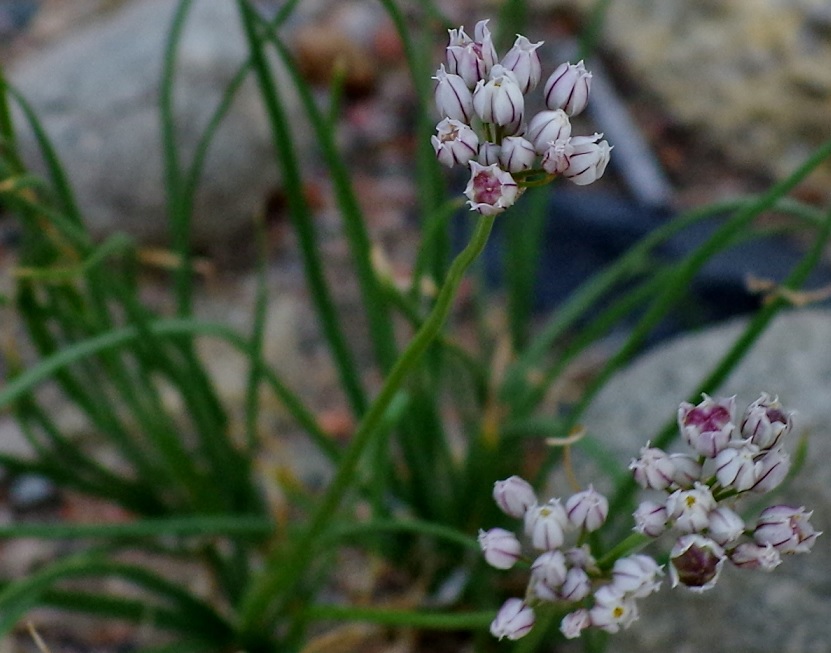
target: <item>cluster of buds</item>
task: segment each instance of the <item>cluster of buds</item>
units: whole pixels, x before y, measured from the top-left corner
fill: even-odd
[[[530,484],[516,475],[494,484],[494,497],[499,508],[508,515],[523,520],[524,532],[530,549],[534,550],[529,581],[524,598],[510,598],[503,605],[491,625],[491,633],[498,638],[519,639],[529,632],[535,622],[535,607],[545,603],[554,603],[570,607],[559,628],[567,638],[576,638],[587,627],[596,627],[613,633],[631,624],[638,616],[636,601],[659,589],[663,570],[650,556],[637,554],[619,558],[608,572],[602,572],[588,545],[566,544],[571,534],[576,534],[576,541],[583,541],[587,535],[601,527],[608,516],[608,500],[592,487],[571,496],[564,501],[556,497],[540,504]],[[498,527],[480,532],[479,541],[486,561],[496,568],[507,569],[523,558],[522,543],[513,532]]]
[[[541,80],[541,64],[537,50],[543,42],[533,43],[519,34],[510,51],[499,61],[486,20],[476,23],[473,39],[462,28],[449,30],[446,64],[441,64],[434,78],[437,82],[435,93],[436,104],[442,119],[438,124],[432,142],[438,160],[449,167],[458,165],[469,166],[472,175],[465,191],[471,209],[485,215],[496,215],[511,206],[530,183],[540,184],[562,176],[579,185],[589,184],[601,177],[609,160],[611,148],[599,133],[589,136],[571,136],[570,117],[580,113],[587,105],[592,77],[581,62],[577,64],[562,63],[548,78],[544,86],[544,98],[547,109],[526,120],[525,95],[535,89]]]
[[[662,501],[643,501],[634,513],[636,531],[654,539],[672,530],[678,535],[670,555],[670,570],[673,586],[682,585],[699,592],[714,586],[726,560],[738,567],[770,571],[780,564],[783,555],[809,552],[819,534],[809,523],[811,513],[802,508],[776,504],[763,510],[751,528],[734,508],[744,496],[764,494],[776,488],[785,478],[790,468],[790,458],[782,446],[793,425],[793,413],[783,410],[778,398],[763,394],[747,407],[740,421],[735,420],[735,397],[715,399],[705,395],[699,405],[683,402],[678,409],[678,424],[682,438],[693,453],[669,453],[647,444],[630,466],[636,481],[642,488],[662,491]]]
[[[634,510],[635,531],[650,540],[674,531],[676,539],[669,557],[669,572],[673,587],[680,585],[700,593],[714,586],[726,560],[737,567],[770,571],[780,563],[783,555],[809,552],[820,533],[814,530],[805,509],[776,504],[763,510],[751,528],[735,510],[737,501],[747,494],[759,495],[775,488],[787,474],[790,459],[781,446],[792,427],[792,413],[783,410],[777,398],[764,394],[748,407],[739,423],[735,420],[735,398],[713,399],[705,395],[700,405],[682,403],[677,414],[681,436],[695,453],[668,453],[647,444],[629,467],[640,487],[662,493],[662,501],[646,500]],[[493,496],[503,513],[523,521],[524,534],[535,557],[524,555],[522,542],[513,532],[499,528],[479,532],[479,542],[487,563],[499,569],[509,569],[522,558],[530,562],[530,578],[523,598],[508,598],[490,626],[495,638],[519,639],[534,626],[535,610],[545,603],[557,603],[566,614],[559,628],[566,638],[576,638],[588,627],[614,633],[638,619],[637,600],[659,590],[664,569],[650,556],[638,553],[598,561],[588,544],[566,546],[569,533],[577,533],[576,543],[585,543],[588,534],[600,528],[608,516],[608,500],[591,487],[563,501],[555,498],[540,504],[530,484],[516,475],[495,484]]]

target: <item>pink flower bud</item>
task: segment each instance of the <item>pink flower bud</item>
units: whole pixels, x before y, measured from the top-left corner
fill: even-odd
[[[480,80],[486,79],[497,58],[490,33],[486,26],[488,20],[478,22],[474,30],[474,39],[470,38],[461,26],[458,30],[449,30],[450,41],[446,50],[448,67],[449,71],[462,77],[469,89],[473,89]]]
[[[588,610],[582,608],[566,615],[562,620],[560,626],[560,630],[564,637],[568,639],[574,639],[580,637],[582,631],[589,627],[591,623],[590,615]]]
[[[529,123],[525,136],[533,145],[538,154],[543,155],[555,141],[566,141],[571,135],[571,125],[567,114],[561,110],[552,111],[542,111],[534,115]]]
[[[568,158],[569,162],[568,166],[562,173],[563,177],[577,185],[587,185],[593,183],[603,175],[610,159],[611,148],[606,140],[600,140],[603,134],[596,134],[592,136],[579,136],[571,138],[570,144],[573,149]]]
[[[728,553],[729,558],[734,565],[740,568],[753,569],[759,569],[763,571],[771,571],[777,567],[782,561],[780,553],[771,544],[761,545],[751,542],[744,542]]]
[[[512,47],[500,63],[508,70],[513,72],[523,93],[527,93],[535,88],[539,82],[541,75],[541,64],[537,50],[543,43],[542,41],[535,44],[531,43],[526,37],[517,34],[517,38]]]
[[[669,455],[661,449],[647,446],[640,449],[640,458],[631,460],[629,468],[633,473],[634,479],[643,489],[650,489],[663,490],[671,485],[675,471],[675,467]]]
[[[716,506],[716,502],[709,488],[701,483],[696,483],[693,489],[687,490],[678,490],[669,495],[666,502],[668,517],[673,520],[676,528],[684,533],[691,533],[703,531],[709,524],[709,514]]]
[[[519,136],[508,136],[502,139],[499,161],[501,167],[511,173],[515,173],[529,169],[533,166],[536,158],[536,153],[532,144],[524,138]]]
[[[673,588],[680,584],[696,592],[702,592],[713,587],[717,580],[726,557],[724,551],[720,545],[711,539],[697,534],[681,536],[676,542],[670,554],[670,574]]]
[[[549,590],[553,593],[564,583],[567,573],[566,562],[565,557],[561,551],[557,550],[543,552],[533,563],[531,567],[531,576],[534,583],[544,585],[545,589]]]
[[[472,93],[460,76],[446,72],[443,63],[433,78],[438,82],[435,91],[435,99],[437,108],[441,116],[457,120],[469,124],[474,113]]]
[[[744,520],[733,510],[724,506],[720,506],[709,513],[709,524],[707,530],[709,537],[721,545],[725,546],[739,539],[744,532],[745,528]]]
[[[677,418],[680,431],[686,442],[699,454],[713,459],[722,449],[726,448],[735,430],[733,417],[735,406],[735,397],[725,398],[714,400],[705,394],[703,401],[696,406],[686,402],[680,405]]]
[[[495,164],[484,166],[475,161],[471,160],[469,164],[471,168],[471,178],[465,190],[471,210],[475,210],[484,215],[496,215],[514,204],[518,196],[518,187],[512,176],[507,172],[501,169]]]
[[[518,539],[512,532],[499,528],[493,528],[487,531],[479,530],[478,541],[487,563],[498,569],[510,569],[521,556],[521,545]]]
[[[667,526],[668,514],[665,505],[657,503],[653,501],[646,500],[640,504],[633,514],[635,525],[634,530],[639,533],[655,538],[661,535],[666,530]]]
[[[591,625],[611,633],[616,633],[622,628],[627,628],[639,617],[636,603],[633,598],[626,596],[623,592],[611,585],[603,585],[594,594],[594,605],[590,611]]]
[[[597,530],[605,522],[609,508],[608,500],[590,485],[588,489],[571,496],[566,503],[566,512],[572,525],[590,532]]]
[[[748,441],[743,443],[739,446],[731,446],[720,451],[715,457],[716,475],[717,480],[723,487],[735,489],[740,492],[748,490],[753,487],[757,480],[758,464],[754,461],[759,452],[759,448]]]
[[[583,111],[587,105],[590,92],[592,75],[585,68],[582,60],[576,64],[563,63],[550,75],[544,87],[544,94],[546,106],[550,109],[563,109],[571,116],[576,115]]]
[[[519,598],[510,598],[503,605],[498,612],[490,627],[491,634],[500,640],[504,638],[515,640],[522,638],[530,631],[534,624],[535,618],[533,610]]]
[[[763,493],[771,491],[780,485],[785,479],[790,469],[791,462],[790,457],[787,453],[780,448],[776,448],[768,451],[757,460],[757,479],[751,490],[755,492]]]
[[[558,499],[552,499],[546,503],[529,508],[525,515],[525,532],[529,536],[534,547],[541,550],[553,550],[558,548],[563,544],[565,531],[569,526],[569,521],[565,510]]]
[[[495,64],[491,70],[488,80],[480,80],[475,87],[473,94],[473,109],[483,122],[499,125],[508,125],[515,124],[522,119],[524,112],[524,97],[514,75],[499,64]]]
[[[458,164],[467,165],[469,161],[477,155],[479,141],[476,132],[466,124],[458,120],[446,118],[436,125],[437,134],[431,137],[431,141],[438,160],[444,165],[452,167]]]
[[[612,585],[632,598],[642,598],[657,591],[661,584],[660,577],[664,575],[661,567],[653,558],[642,554],[638,554],[618,559],[615,563],[612,570]]]
[[[516,518],[522,518],[529,507],[537,503],[537,499],[532,486],[526,480],[514,475],[504,480],[498,481],[494,484],[493,493],[494,500],[503,513]]]
[[[772,398],[765,392],[760,397],[750,405],[744,415],[741,425],[741,432],[744,437],[750,438],[752,442],[763,450],[775,447],[786,434],[792,429],[793,413],[783,411],[777,396]]]
[[[797,553],[804,553],[810,551],[821,532],[816,531],[809,522],[812,512],[806,512],[804,507],[796,508],[784,505],[777,505],[766,508],[760,515],[753,536],[756,543],[761,545],[770,544],[782,554]]]

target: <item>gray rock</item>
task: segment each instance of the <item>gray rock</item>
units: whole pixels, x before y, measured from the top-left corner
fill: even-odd
[[[746,167],[781,177],[793,171],[814,148],[831,137],[831,11],[827,0],[738,0],[734,2],[675,0],[620,0],[609,3],[603,26],[603,45],[614,51],[640,85],[655,94],[674,117]],[[831,164],[826,163],[812,179],[811,187],[828,198]],[[596,4],[593,0],[556,0],[565,7],[576,5],[587,11]]]
[[[164,43],[176,3],[165,0],[135,0],[125,3],[19,60],[9,75],[38,112],[66,167],[93,235],[99,238],[118,230],[126,231],[146,243],[165,243],[169,235],[164,199],[163,172],[158,96]],[[207,161],[193,219],[194,240],[199,244],[222,245],[227,237],[249,224],[253,213],[262,208],[267,194],[278,182],[267,122],[254,78],[246,80],[212,145]],[[197,0],[192,6],[179,50],[175,94],[180,160],[190,162],[197,140],[224,90],[248,52],[235,4],[229,0]],[[21,141],[27,160],[38,159],[34,138],[25,134]],[[285,107],[289,116],[302,116],[294,93],[285,92]],[[308,130],[296,124],[293,132],[301,151],[309,145]],[[292,88],[284,72],[275,66],[280,89]]]
[[[726,567],[716,587],[700,595],[666,586],[656,595],[640,603],[641,619],[626,631],[612,637],[615,651],[626,653],[717,651],[792,652],[828,651],[831,640],[831,600],[827,591],[831,584],[831,550],[825,534],[809,555],[788,557],[772,574]],[[788,313],[779,317],[718,392],[718,396],[736,394],[741,410],[763,391],[779,395],[783,405],[797,413],[790,449],[803,434],[809,436],[809,453],[802,471],[773,502],[803,505],[814,511],[812,522],[818,530],[831,531],[831,404],[828,397],[831,378],[831,312],[815,310]],[[665,343],[650,352],[613,379],[599,396],[583,420],[589,431],[624,466],[666,421],[673,419],[678,406],[696,387],[743,330],[746,322],[739,320]]]

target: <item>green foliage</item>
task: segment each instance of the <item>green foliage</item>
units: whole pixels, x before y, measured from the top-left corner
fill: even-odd
[[[166,188],[176,269],[173,273],[176,314],[158,315],[140,300],[135,243],[119,234],[97,245],[90,238],[63,167],[35,113],[11,86],[0,79],[0,201],[19,222],[23,238],[13,297],[1,298],[22,322],[36,359],[25,366],[13,358],[10,378],[0,391],[0,409],[12,412],[35,453],[27,458],[0,451],[0,464],[12,472],[36,472],[60,485],[123,507],[134,520],[116,524],[12,524],[0,528],[0,538],[34,537],[95,542],[93,549],[50,562],[23,579],[0,583],[0,636],[10,632],[31,607],[43,605],[151,626],[174,638],[174,644],[156,650],[266,653],[302,649],[310,629],[324,622],[355,621],[432,630],[482,631],[499,603],[499,590],[477,557],[476,528],[499,519],[490,497],[493,481],[522,470],[524,451],[543,437],[568,435],[606,381],[636,355],[659,322],[685,300],[690,281],[713,255],[763,233],[751,225],[760,212],[773,208],[793,217],[792,229],[812,230],[815,243],[785,283],[796,290],[805,279],[828,241],[831,217],[786,198],[795,185],[831,153],[831,142],[822,147],[795,173],[763,194],[693,210],[656,229],[613,265],[588,280],[538,328],[530,328],[546,191],[529,191],[522,222],[505,215],[509,334],[484,337],[479,351],[466,351],[445,329],[460,284],[487,244],[494,219],[478,217],[467,246],[451,260],[448,223],[459,202],[448,196],[429,143],[429,44],[439,37],[429,26],[445,21],[432,2],[419,19],[406,18],[394,0],[381,0],[402,40],[419,98],[417,173],[423,237],[410,289],[398,290],[372,266],[371,238],[335,136],[338,115],[320,109],[281,38],[280,27],[296,3],[289,2],[270,24],[245,0],[237,2],[250,53],[221,98],[190,163],[184,166],[176,149],[176,117],[172,107],[177,49],[191,2],[180,0],[167,44],[160,89]],[[385,380],[374,394],[360,373],[335,303],[311,208],[300,191],[289,194],[289,210],[314,308],[357,427],[348,445],[341,447],[325,434],[312,409],[263,358],[267,295],[263,233],[259,227],[260,273],[251,334],[194,318],[190,221],[204,159],[213,137],[244,78],[255,78],[269,119],[275,155],[287,188],[303,188],[303,171],[266,52],[274,52],[289,72],[328,170],[359,285],[376,367]],[[270,513],[254,463],[261,447],[257,432],[263,386],[275,396],[333,469],[332,479],[319,495],[301,488],[295,495],[297,516],[285,524]],[[348,544],[401,570],[433,592],[451,572],[461,572],[461,588],[445,610],[323,604],[319,593],[333,574],[338,551]],[[630,316],[637,316],[636,326],[566,415],[553,414],[543,399],[572,361]],[[216,338],[235,348],[249,369],[244,407],[244,442],[232,437],[230,416],[194,347],[199,338]],[[58,390],[117,460],[104,460],[93,448],[61,431],[40,389],[47,384]],[[657,264],[654,252],[665,240],[693,224],[727,213],[731,217],[683,261]],[[786,303],[780,299],[765,306],[698,390],[714,391]],[[49,173],[45,180],[30,175],[17,152],[10,105],[15,103],[38,141]],[[217,595],[204,598],[158,572],[186,560],[211,575]],[[603,456],[603,445],[587,439],[586,448],[618,483],[611,514],[631,501],[632,483]],[[68,589],[67,580],[118,578],[136,588],[138,597]],[[540,626],[518,649],[538,649],[547,631]],[[463,427],[461,444],[446,418],[449,401]],[[538,468],[540,482],[558,460],[555,449]],[[419,285],[429,276],[438,288],[434,298],[424,298]],[[409,326],[412,334],[403,344],[393,332],[397,320]],[[663,447],[674,433],[669,426],[651,440]],[[165,392],[173,392],[183,412],[170,411]],[[126,552],[142,552],[144,562],[125,562]],[[363,520],[355,517],[358,501],[371,512]]]

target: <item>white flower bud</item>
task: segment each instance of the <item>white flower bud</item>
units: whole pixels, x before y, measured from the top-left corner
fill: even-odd
[[[709,537],[721,545],[725,546],[739,539],[744,532],[745,528],[744,520],[733,510],[725,506],[720,506],[711,511],[709,515],[709,524],[707,530]]]
[[[541,550],[553,550],[558,548],[563,544],[565,531],[569,526],[569,521],[565,510],[558,499],[552,499],[546,503],[529,508],[525,515],[525,531],[534,547]]]
[[[493,528],[487,531],[480,530],[478,540],[480,547],[483,552],[486,562],[497,569],[510,569],[521,556],[521,544],[515,535],[511,532],[501,528]]]
[[[634,479],[643,489],[650,489],[663,490],[671,485],[675,472],[675,467],[669,455],[661,449],[652,447],[646,446],[640,449],[640,458],[631,460],[629,468],[633,473]]]
[[[513,74],[497,63],[491,70],[489,80],[480,80],[475,87],[473,94],[473,109],[483,122],[499,125],[509,125],[514,124],[521,120],[524,113],[524,96]]]
[[[702,402],[696,406],[684,401],[679,407],[677,419],[680,431],[684,439],[698,454],[711,458],[715,458],[719,451],[727,447],[735,430],[733,414],[735,409],[735,397],[723,398],[714,400],[704,393]]]
[[[609,505],[607,499],[590,485],[588,489],[572,496],[567,500],[565,508],[570,522],[577,528],[582,528],[589,532],[595,531],[602,526],[608,515]]]
[[[646,500],[640,504],[633,514],[635,525],[633,530],[646,536],[656,538],[666,531],[667,526],[668,514],[665,505],[657,503],[653,501]]]
[[[757,460],[757,479],[751,490],[755,492],[762,493],[768,492],[779,486],[785,479],[790,469],[791,461],[790,457],[785,451],[780,448],[775,448],[768,451]]]
[[[582,631],[591,626],[591,621],[589,611],[583,608],[577,610],[566,615],[562,620],[560,626],[560,630],[564,637],[568,639],[574,639],[580,637]]]
[[[655,592],[660,588],[661,582],[660,577],[664,575],[661,567],[654,559],[649,556],[641,554],[637,554],[616,560],[612,570],[612,585],[623,592],[628,596],[635,598],[643,598]]]
[[[543,155],[541,165],[546,172],[553,175],[559,175],[564,173],[569,167],[571,154],[575,151],[571,143],[572,139],[559,139],[550,143],[548,148]]]
[[[524,138],[519,136],[510,136],[503,138],[498,159],[501,167],[511,173],[514,173],[529,169],[533,166],[536,158],[536,153],[532,144]]]
[[[777,505],[766,508],[760,515],[753,536],[755,543],[762,545],[770,544],[782,554],[797,553],[804,553],[810,551],[821,532],[816,531],[809,522],[812,512],[806,512],[804,507],[796,508],[785,505]]]
[[[697,458],[688,454],[674,453],[669,456],[675,468],[675,471],[672,478],[673,482],[681,488],[686,489],[693,487],[695,482],[701,480],[702,467]]]
[[[436,126],[437,134],[431,137],[431,141],[438,160],[445,166],[452,167],[458,164],[467,165],[469,161],[477,155],[479,140],[475,131],[466,124],[458,120],[446,118]]]
[[[548,79],[544,87],[544,94],[546,106],[550,109],[563,109],[571,116],[576,115],[583,111],[587,105],[590,92],[592,75],[585,68],[582,60],[576,64],[565,63],[558,66]]]
[[[571,602],[575,602],[583,600],[591,592],[591,580],[586,571],[579,567],[573,567],[568,570],[565,580],[559,590],[559,597],[563,600]]]
[[[492,142],[486,141],[480,145],[477,162],[484,166],[488,166],[495,165],[501,168],[499,161],[499,157],[501,153],[501,146]]]
[[[519,598],[510,598],[502,606],[490,626],[490,631],[493,636],[500,640],[504,638],[515,640],[522,638],[530,631],[534,624],[535,618],[533,610]]]
[[[765,392],[760,397],[750,405],[744,415],[741,425],[741,433],[746,438],[750,438],[752,442],[763,450],[770,449],[776,446],[785,435],[792,429],[793,419],[793,413],[784,411],[777,397],[772,397]]]
[[[484,166],[475,161],[470,160],[469,164],[471,168],[471,177],[465,190],[471,210],[475,210],[484,215],[496,215],[515,203],[518,196],[518,187],[512,176],[507,172],[501,169],[495,164]]]
[[[521,477],[515,475],[506,479],[495,482],[493,490],[493,497],[498,507],[507,515],[516,518],[522,518],[529,507],[537,503],[536,495],[530,483]]]
[[[471,91],[460,76],[446,72],[443,63],[433,78],[438,82],[435,91],[435,99],[437,108],[441,116],[457,120],[466,123],[470,123],[473,113],[473,97]]]
[[[567,570],[565,557],[561,551],[557,550],[543,552],[533,563],[531,567],[531,578],[538,584],[544,585],[547,590],[554,592],[564,583],[567,574]]]
[[[715,456],[716,476],[717,480],[723,487],[735,489],[740,492],[748,490],[753,487],[757,480],[758,464],[754,461],[760,449],[748,441],[743,443],[739,446],[734,446],[723,449]]]
[[[596,558],[592,555],[590,546],[586,543],[578,547],[574,547],[567,549],[564,553],[568,566],[573,567],[578,567],[583,569],[590,573],[599,573]]]
[[[759,569],[763,571],[771,571],[777,567],[782,561],[781,556],[777,549],[770,544],[761,545],[751,542],[744,542],[728,553],[729,558],[734,565],[740,568],[753,569]]]
[[[542,41],[533,44],[524,36],[518,35],[512,47],[500,63],[508,70],[513,72],[523,93],[527,93],[535,88],[539,82],[541,75],[541,64],[537,50],[543,43]]]
[[[568,158],[569,162],[568,166],[562,173],[563,177],[577,185],[587,185],[593,183],[603,175],[610,159],[611,148],[606,140],[600,140],[603,134],[596,134],[592,136],[579,136],[571,138],[570,144],[573,149]]]
[[[543,155],[555,141],[566,141],[571,135],[571,124],[568,116],[563,110],[553,110],[551,111],[542,111],[534,115],[529,122],[525,136],[533,145],[538,154]]]
[[[674,526],[684,533],[702,532],[709,524],[709,513],[717,506],[709,487],[701,483],[696,483],[693,489],[687,490],[677,490],[667,497],[666,506],[669,519],[674,520]]]

